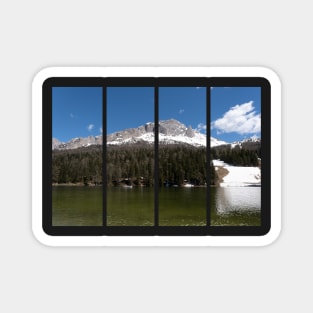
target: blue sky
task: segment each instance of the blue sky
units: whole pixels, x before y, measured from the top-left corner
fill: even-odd
[[[254,136],[261,136],[261,87],[211,87],[211,136],[227,142],[232,142],[237,141]]]
[[[260,87],[211,87],[211,135],[221,140],[231,142],[248,138],[254,135],[260,136],[260,111],[261,91]],[[90,135],[98,135],[102,133],[102,87],[53,87],[53,98],[52,123],[53,137],[65,142],[76,137],[86,137]],[[154,121],[154,87],[108,87],[107,92],[107,130],[108,134],[128,128],[136,127]],[[205,134],[206,130],[206,87],[160,87],[159,92],[159,120],[175,119]]]
[[[203,133],[206,133],[206,88],[202,87],[160,87],[159,90],[159,119],[161,120],[174,119],[178,120],[187,126],[191,126],[192,128],[197,129]]]
[[[154,122],[154,87],[107,87],[107,134],[111,134],[111,133],[129,128],[134,128],[149,122]]]
[[[148,122],[154,122],[154,87],[109,87],[107,90],[107,134],[117,131],[142,125]],[[206,93],[205,88],[193,87],[163,87],[159,89],[159,119],[164,120],[174,118],[189,126],[190,124],[194,129],[200,124],[205,124],[206,113],[205,109],[206,103]]]
[[[71,139],[77,137],[86,137],[91,135],[95,136],[101,134],[102,130],[102,87],[53,87],[52,94],[52,133],[53,137],[58,139],[63,142],[69,141]]]

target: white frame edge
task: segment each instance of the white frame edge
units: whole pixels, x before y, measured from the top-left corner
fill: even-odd
[[[281,83],[276,73],[266,67],[50,67],[42,70],[34,77],[32,85],[32,230],[38,241],[45,245],[52,246],[264,246],[273,243],[279,236],[281,229]],[[263,236],[85,236],[50,236],[43,231],[42,224],[42,84],[49,77],[262,77],[268,80],[271,85],[271,195],[271,230]]]

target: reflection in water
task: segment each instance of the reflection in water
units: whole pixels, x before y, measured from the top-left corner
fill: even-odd
[[[219,187],[217,188],[212,188],[211,193],[211,226],[261,226],[261,187]]]
[[[211,207],[210,226],[261,226],[261,187],[217,187],[210,190],[210,203]],[[53,187],[52,200],[53,226],[102,226],[102,187],[60,187]],[[107,192],[107,226],[154,226],[154,189],[147,187],[126,188],[118,187],[108,187]],[[206,226],[206,188],[159,188],[159,226]]]
[[[107,187],[107,226],[153,226],[154,222],[154,189],[147,187],[136,187],[132,188],[118,187]]]
[[[218,213],[224,214],[236,211],[256,211],[260,210],[261,204],[261,188],[257,187],[226,187],[222,188],[217,188],[216,197],[216,209]]]
[[[159,193],[159,226],[206,226],[206,188],[199,187],[189,188],[180,187],[174,188],[171,187],[167,188],[160,188]]]

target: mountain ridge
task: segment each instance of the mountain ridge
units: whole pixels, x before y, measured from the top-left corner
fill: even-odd
[[[206,146],[206,135],[199,132],[198,130],[184,124],[174,119],[167,120],[159,120],[159,140],[160,144],[184,144],[198,147],[202,147]],[[155,138],[154,134],[155,126],[153,122],[149,122],[145,124],[134,128],[130,128],[115,132],[107,135],[107,145],[123,145],[141,143],[153,144]],[[67,142],[61,142],[56,138],[52,138],[52,150],[62,150],[73,149],[95,145],[102,145],[102,135],[97,136],[77,137],[72,139]],[[241,145],[241,142],[233,143],[227,143],[211,136],[211,147],[231,145],[232,147]],[[255,142],[258,140],[254,137]],[[250,139],[246,139],[248,142]]]

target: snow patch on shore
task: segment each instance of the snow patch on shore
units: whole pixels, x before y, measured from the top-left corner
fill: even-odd
[[[219,160],[213,160],[213,165],[216,167],[222,167],[226,169],[229,173],[223,178],[223,182],[219,184],[222,187],[234,187],[257,186],[261,186],[261,171],[259,167],[249,167],[233,166]]]

